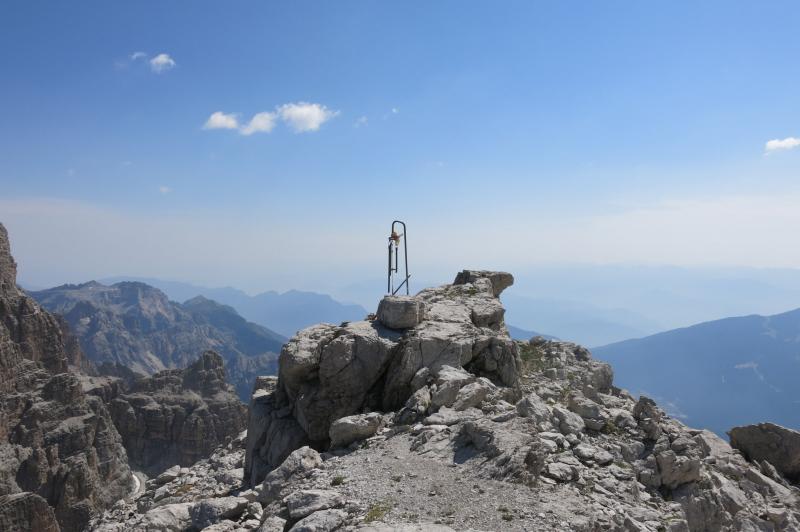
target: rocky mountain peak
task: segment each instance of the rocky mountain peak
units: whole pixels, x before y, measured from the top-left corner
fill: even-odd
[[[475,386],[478,396],[502,385],[504,394],[513,400],[518,393],[520,360],[516,346],[509,336],[503,321],[504,310],[497,296],[514,281],[508,273],[466,270],[458,275],[454,284],[424,290],[415,296],[388,296],[380,303],[376,319],[335,325],[321,324],[301,331],[283,347],[279,361],[279,377],[273,393],[258,393],[251,403],[247,461],[244,470],[251,482],[258,482],[295,449],[307,443],[323,449],[330,444],[334,420],[365,412],[402,410],[404,418],[413,418],[420,406],[407,403],[431,382],[441,381],[435,399],[439,405],[452,406],[459,388],[453,383],[464,383],[464,377],[451,377],[456,370],[481,378]]]
[[[170,300],[163,292],[142,282],[121,282],[108,286],[94,282],[77,285],[67,285],[30,293],[48,310],[62,315],[90,361],[101,368],[105,362],[118,363],[139,373],[151,374],[172,368],[185,368],[195,361],[199,353],[212,350],[224,357],[227,377],[235,386],[240,397],[247,401],[256,375],[275,372],[278,351],[285,339],[268,330],[245,320],[233,309],[210,300],[189,302],[183,305]]]
[[[232,388],[227,382],[223,358],[215,352],[211,351],[205,351],[196,361],[186,368],[183,379],[184,387],[188,389],[193,389],[198,391],[204,395],[213,395],[219,392],[224,391],[233,392]]]

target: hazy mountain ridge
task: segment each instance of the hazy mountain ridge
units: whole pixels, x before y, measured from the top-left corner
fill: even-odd
[[[800,389],[796,386],[800,372],[800,309],[770,316],[751,315],[723,319],[665,332],[639,339],[629,340],[592,349],[595,356],[612,363],[619,384],[635,393],[645,393],[658,398],[691,425],[710,428],[721,435],[732,426],[765,421],[770,421],[796,429],[800,427]]]
[[[151,278],[115,277],[107,280],[114,281],[133,280],[146,283],[159,289],[176,301],[186,301],[197,296],[202,296],[232,307],[246,319],[289,337],[304,328],[314,324],[324,322],[337,324],[346,321],[362,320],[369,312],[361,305],[342,303],[325,294],[296,290],[291,290],[281,293],[274,291],[268,291],[253,296],[232,287],[210,288],[177,281],[167,281]]]
[[[247,398],[256,375],[275,373],[277,356],[285,339],[280,335],[263,327],[246,321],[231,308],[207,299],[195,299],[183,304],[172,301],[160,290],[140,282],[123,282],[108,286],[92,281],[78,285],[65,285],[30,294],[48,310],[63,315],[88,357],[98,365],[104,362],[119,363],[135,371],[148,374],[167,369],[186,367],[203,352],[209,350],[217,351],[225,360],[229,379],[234,385],[240,397]]]

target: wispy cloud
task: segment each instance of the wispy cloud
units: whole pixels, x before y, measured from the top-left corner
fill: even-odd
[[[234,114],[227,114],[221,111],[218,111],[211,114],[204,125],[202,129],[238,129],[239,127],[237,116]]]
[[[144,52],[140,51],[135,51],[137,52],[133,52],[130,56],[130,60],[132,61],[136,61],[141,59],[145,59],[148,55]]]
[[[171,56],[166,53],[160,53],[148,61],[152,70],[157,73],[161,73],[169,70],[175,67],[176,63]]]
[[[782,139],[774,139],[766,142],[765,147],[765,153],[771,153],[777,151],[791,150],[795,148],[800,147],[800,138],[794,137],[789,137]]]
[[[164,185],[162,185],[158,187],[159,192],[163,195],[169,194],[173,190],[169,187]]]
[[[355,124],[354,122],[355,127],[360,127],[367,126],[369,121],[367,116],[361,116],[356,119]]]
[[[254,133],[261,132],[269,133],[275,128],[277,115],[275,113],[267,112],[262,112],[254,115],[248,123],[240,128],[240,133],[243,135],[250,135]]]
[[[297,133],[304,132],[317,131],[324,123],[338,115],[339,111],[330,110],[326,106],[316,103],[299,102],[281,105],[277,111],[281,119],[292,129]]]

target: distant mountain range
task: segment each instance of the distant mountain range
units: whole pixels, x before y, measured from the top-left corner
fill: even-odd
[[[172,301],[160,290],[141,282],[121,282],[109,286],[93,281],[77,285],[66,285],[30,293],[45,309],[63,316],[88,358],[97,365],[117,363],[140,373],[149,374],[166,369],[186,367],[207,350],[214,350],[223,357],[228,378],[241,398],[248,401],[256,375],[275,374],[278,354],[286,338],[262,326],[246,321],[232,308],[198,295],[183,304]]]
[[[147,278],[128,278],[118,277],[104,280],[104,282],[135,281],[142,282],[159,289],[174,301],[183,301],[200,296],[231,306],[246,319],[275,331],[286,337],[291,337],[299,330],[312,325],[323,322],[338,324],[344,321],[355,321],[364,319],[369,312],[361,305],[341,303],[324,294],[294,290],[281,293],[270,291],[251,296],[240,290],[231,287],[213,288],[198,286],[187,283]]]
[[[506,320],[518,324],[531,324],[537,330],[543,330],[555,336],[589,346],[602,345],[620,340],[643,336],[661,330],[658,324],[638,314],[622,309],[606,309],[589,304],[551,299],[528,298],[510,293],[502,297],[506,310]]]
[[[615,373],[615,383],[636,394],[642,393],[655,398],[691,426],[709,428],[721,435],[734,426],[768,421],[800,430],[800,309],[771,316],[750,315],[707,322],[638,339],[624,341],[592,349],[594,356],[611,363]]]
[[[525,341],[529,340],[534,337],[538,336],[542,336],[547,339],[552,340],[556,339],[555,337],[533,331],[523,329],[507,324],[507,328],[511,337],[516,340]]]

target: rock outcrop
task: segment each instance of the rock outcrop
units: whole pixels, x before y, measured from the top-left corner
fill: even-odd
[[[515,345],[508,334],[503,321],[504,310],[497,297],[513,280],[510,275],[490,272],[461,272],[462,283],[424,290],[414,297],[388,298],[382,302],[379,314],[388,324],[377,320],[346,323],[340,326],[321,324],[301,331],[283,347],[280,357],[279,378],[271,390],[258,390],[251,406],[245,474],[252,483],[261,482],[268,471],[280,464],[292,450],[306,444],[325,449],[329,444],[331,425],[339,418],[365,412],[400,410],[414,393],[423,388],[437,395],[445,384],[435,382],[441,372],[463,367],[478,375],[487,377],[514,393],[518,385],[519,359]]]
[[[760,423],[762,424],[731,428],[729,432],[731,445],[742,452],[749,460],[759,462],[766,461],[786,478],[796,482],[800,482],[800,432],[795,431],[772,423]]]
[[[137,502],[121,502],[92,524],[95,531],[118,532],[130,527],[146,530],[159,520],[170,520],[175,530],[209,525],[206,530],[308,531],[312,530],[413,531],[490,530],[569,530],[582,532],[791,531],[800,529],[800,492],[767,462],[753,464],[712,432],[692,429],[673,419],[646,397],[635,398],[614,386],[612,369],[576,344],[538,339],[527,342],[508,342],[497,293],[511,281],[506,274],[468,271],[458,275],[458,284],[423,291],[416,296],[425,303],[425,319],[412,328],[393,330],[378,322],[320,325],[300,332],[282,350],[279,377],[259,378],[252,398],[248,432],[190,468],[179,468],[150,482]]]
[[[0,523],[3,529],[57,530],[53,516],[64,531],[83,531],[93,512],[106,508],[129,493],[132,486],[132,478],[121,439],[101,398],[83,393],[79,376],[68,373],[69,358],[57,320],[16,287],[16,269],[5,228],[0,224]]]
[[[213,450],[239,434],[245,427],[247,417],[246,406],[239,401],[232,388],[225,380],[225,370],[222,358],[214,352],[206,352],[186,369],[161,371],[150,377],[137,379],[132,385],[123,386],[125,392],[113,396],[108,403],[112,418],[121,436],[131,464],[151,475],[155,475],[172,465],[187,466],[209,456]]]
[[[94,281],[78,285],[65,285],[46,290],[31,292],[32,296],[49,311],[62,315],[91,362],[98,366],[117,363],[139,373],[150,374],[163,370],[187,367],[202,352],[213,349],[225,359],[228,378],[244,401],[249,399],[256,376],[276,373],[277,357],[285,338],[263,327],[246,321],[232,308],[202,297],[196,297],[182,304],[170,301],[164,293],[146,284],[138,282],[123,282],[108,286]]]

